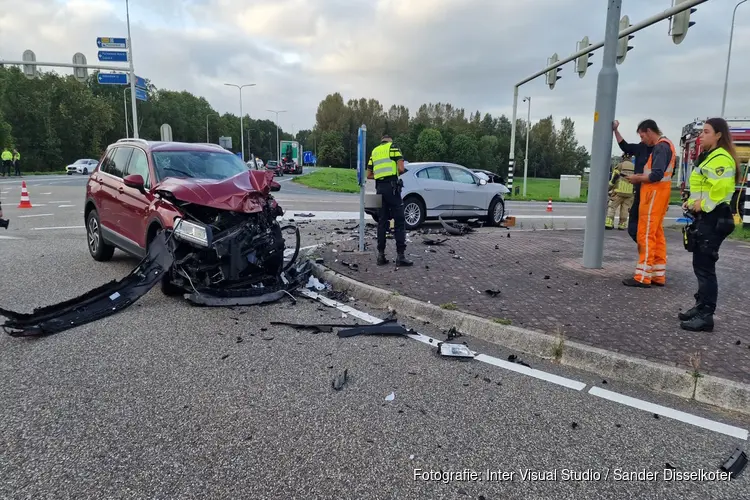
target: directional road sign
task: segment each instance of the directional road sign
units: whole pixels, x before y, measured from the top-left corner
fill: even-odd
[[[135,94],[137,100],[145,101],[149,100],[148,99],[146,91],[142,89],[136,88]]]
[[[125,38],[99,37],[97,39],[97,44],[98,48],[123,49],[127,49],[127,39]]]
[[[98,57],[99,61],[106,62],[128,62],[128,53],[124,51],[98,51]]]
[[[104,85],[128,85],[128,75],[125,73],[103,73],[99,72],[97,76],[98,83]]]
[[[136,75],[135,78],[135,84],[136,88],[147,90],[147,86],[146,81],[145,79]]]

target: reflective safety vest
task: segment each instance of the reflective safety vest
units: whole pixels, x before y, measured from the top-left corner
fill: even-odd
[[[13,160],[17,160],[16,161],[20,160],[20,153],[15,153],[13,156]]]
[[[621,163],[614,169],[612,177],[610,181],[610,186],[614,188],[614,192],[618,194],[634,194],[634,189],[633,185],[621,176],[617,181],[616,184],[613,182],[616,175],[624,173],[631,176],[634,172],[634,165],[631,161],[626,161]]]
[[[730,203],[735,191],[735,181],[736,165],[734,159],[724,148],[718,147],[709,153],[705,160],[696,168],[692,172],[689,178],[690,194],[688,201],[689,205],[693,205],[697,200],[701,200],[701,210],[708,213],[721,203]]]
[[[373,149],[370,162],[371,162],[373,169],[373,175],[375,180],[398,175],[398,167],[397,162],[392,159],[391,154],[392,142],[384,142]]]
[[[660,182],[671,182],[672,177],[676,161],[676,150],[674,144],[670,140],[665,137],[661,137],[657,143],[666,143],[669,145],[671,152],[671,158],[669,163],[665,170],[664,175]],[[650,175],[652,171],[653,150],[644,168],[644,172],[646,175]]]
[[[9,161],[13,159],[13,156],[11,152],[7,150],[4,150],[0,156],[0,159],[2,159],[2,161]]]

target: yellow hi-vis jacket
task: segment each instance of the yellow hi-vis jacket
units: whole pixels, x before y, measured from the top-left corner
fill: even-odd
[[[368,163],[368,168],[372,168],[374,180],[377,180],[398,175],[398,161],[403,159],[402,152],[389,141],[382,143],[373,149],[371,157]]]
[[[634,164],[629,161],[624,161],[619,164],[613,169],[613,173],[609,185],[611,191],[618,194],[628,195],[628,194],[632,195],[634,191],[633,185],[621,176],[615,182],[615,177],[620,174],[632,175],[634,172]]]
[[[710,212],[721,203],[730,203],[735,190],[735,175],[737,167],[733,158],[724,148],[719,147],[710,152],[704,161],[696,168],[692,172],[689,178],[690,195],[688,201],[688,205],[693,205],[697,200],[701,200],[701,211]]]
[[[14,158],[12,154],[8,149],[4,150],[0,156],[0,159],[3,161],[10,161]]]
[[[13,156],[13,160],[16,161],[20,160],[20,153],[16,152]]]

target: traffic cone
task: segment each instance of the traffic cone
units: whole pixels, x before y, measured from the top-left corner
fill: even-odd
[[[22,181],[21,196],[21,200],[17,208],[32,208],[32,205],[30,201],[29,195],[25,181]]]
[[[546,211],[549,212],[553,212],[552,204],[552,200],[550,197],[549,199]]]

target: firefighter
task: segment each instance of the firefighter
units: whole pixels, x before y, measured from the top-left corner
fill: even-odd
[[[623,280],[624,286],[649,288],[653,285],[664,286],[666,281],[667,250],[663,224],[669,205],[671,193],[671,182],[677,155],[674,144],[662,134],[655,121],[648,119],[640,123],[637,130],[643,142],[653,148],[644,168],[644,173],[629,176],[631,183],[640,185],[640,200],[638,214],[637,242],[639,254],[639,260],[633,277]]]
[[[624,154],[621,162],[613,170],[612,176],[609,184],[610,196],[608,211],[604,228],[610,230],[614,228],[614,218],[619,209],[619,219],[618,230],[626,230],[628,226],[628,214],[633,204],[634,194],[634,186],[626,179],[634,173],[634,164],[630,159],[630,155]]]
[[[393,145],[391,136],[384,134],[380,144],[373,149],[367,168],[367,179],[375,179],[377,194],[381,195],[382,202],[378,220],[377,243],[378,256],[376,265],[386,265],[389,261],[385,258],[386,234],[390,219],[394,220],[397,255],[396,265],[401,266],[412,266],[413,262],[405,258],[406,242],[406,236],[403,201],[401,197],[403,182],[399,179],[399,175],[405,172],[403,155],[397,147]]]
[[[635,166],[634,171],[637,175],[643,173],[645,165],[651,153],[653,148],[642,142],[636,144],[627,142],[622,136],[619,131],[619,121],[614,121],[613,125],[613,129],[618,145],[623,153],[631,155],[634,159]],[[634,185],[634,191],[633,204],[629,213],[628,233],[633,240],[637,242],[638,214],[640,199],[640,185]]]
[[[698,281],[698,292],[694,295],[696,302],[694,307],[678,316],[681,321],[681,328],[685,330],[712,332],[714,325],[713,316],[716,308],[718,289],[716,266],[719,256],[719,248],[726,237],[734,231],[735,225],[730,204],[735,192],[735,183],[740,186],[743,182],[742,173],[727,122],[721,118],[711,118],[705,122],[701,135],[701,142],[703,151],[696,161],[697,167],[692,172],[689,178],[689,197],[682,207],[695,217],[688,231],[689,249],[693,254],[693,269]]]

